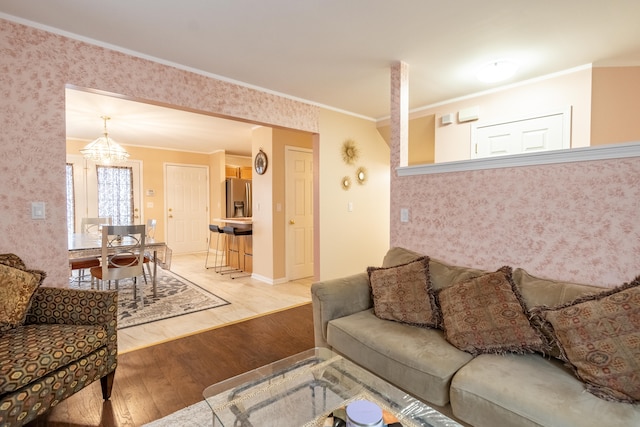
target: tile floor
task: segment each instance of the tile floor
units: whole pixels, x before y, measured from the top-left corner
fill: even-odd
[[[247,277],[232,279],[227,275],[218,274],[212,269],[204,269],[206,253],[196,254],[173,255],[171,270],[232,303],[225,306],[133,327],[118,331],[118,342],[119,354],[216,327],[303,304],[311,301],[310,290],[312,277],[281,284],[272,285]]]

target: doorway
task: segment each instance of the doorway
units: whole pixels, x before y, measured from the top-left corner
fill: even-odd
[[[167,243],[175,254],[198,252],[206,249],[208,233],[208,213],[209,199],[208,166],[197,166],[165,164],[166,211],[165,222],[167,229]]]
[[[313,256],[313,163],[313,154],[312,150],[295,147],[285,147],[285,190],[286,198],[285,211],[287,220],[286,229],[286,271],[288,280],[295,280],[312,276],[314,271]]]

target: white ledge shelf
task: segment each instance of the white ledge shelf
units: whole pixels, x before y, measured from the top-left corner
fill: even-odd
[[[401,167],[395,168],[398,176],[408,176],[489,169],[565,163],[636,157],[640,157],[640,142],[628,142],[630,143],[614,144],[590,147],[585,147],[524,154],[511,155],[488,158],[457,161]]]

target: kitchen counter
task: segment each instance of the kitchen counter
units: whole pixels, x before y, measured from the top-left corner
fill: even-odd
[[[251,225],[252,223],[252,218],[250,217],[237,217],[233,218],[216,218],[212,221],[217,222],[219,222],[228,224]]]

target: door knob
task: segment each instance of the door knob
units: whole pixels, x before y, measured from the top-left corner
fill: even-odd
[[[169,218],[173,218],[173,215],[169,215]]]
[[[293,225],[294,223],[295,225],[295,220],[291,219],[289,222],[289,224]]]

